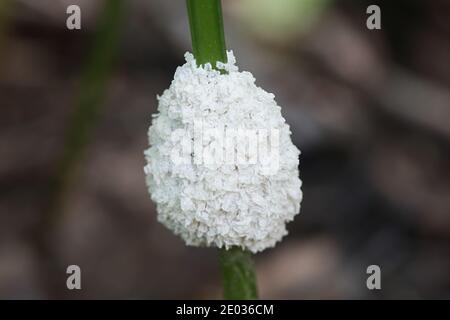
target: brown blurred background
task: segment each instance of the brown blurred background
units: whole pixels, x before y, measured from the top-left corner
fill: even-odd
[[[253,72],[260,86],[274,93],[292,130],[294,143],[302,150],[300,168],[304,194],[301,213],[288,227],[290,234],[274,249],[269,249],[256,257],[260,297],[297,299],[316,298],[373,299],[412,298],[450,298],[450,2],[445,0],[352,1],[334,0],[223,0],[227,47],[234,51],[241,69]],[[156,107],[156,96],[168,87],[176,67],[183,63],[183,53],[190,49],[190,37],[184,1],[146,0],[0,0],[0,298],[84,298],[220,298],[220,276],[216,249],[189,248],[156,221],[155,207],[148,196],[143,173],[143,151],[147,146],[147,130]],[[66,290],[66,266],[77,263],[82,269],[82,291]],[[81,6],[83,29],[71,31],[66,28],[66,7],[72,3]],[[366,287],[366,268],[375,263],[382,269],[382,290],[369,291]],[[366,29],[366,7],[372,3],[381,6],[382,30]]]

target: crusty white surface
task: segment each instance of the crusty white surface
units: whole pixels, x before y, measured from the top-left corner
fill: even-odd
[[[187,245],[225,247],[237,246],[256,252],[272,247],[286,234],[286,222],[291,221],[299,211],[302,198],[301,185],[298,170],[298,157],[300,153],[290,138],[290,130],[283,117],[273,95],[256,86],[254,77],[248,72],[239,72],[232,52],[229,51],[227,64],[218,63],[218,67],[228,72],[222,73],[212,69],[210,65],[198,68],[191,53],[185,53],[186,63],[177,69],[170,87],[159,98],[158,114],[154,115],[148,134],[151,147],[145,151],[146,165],[144,169],[146,176],[146,181],[152,200],[157,204],[158,220],[182,238]],[[201,119],[205,125],[212,126],[220,125],[232,128],[279,130],[279,148],[280,152],[278,169],[275,173],[267,174],[261,163],[251,164],[221,164],[213,166],[192,162],[176,165],[171,158],[171,151],[180,148],[181,140],[185,134],[174,134],[174,132],[194,133],[194,119]]]

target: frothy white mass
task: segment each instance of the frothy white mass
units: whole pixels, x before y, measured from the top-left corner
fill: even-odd
[[[291,141],[289,128],[281,114],[281,109],[274,100],[274,95],[263,90],[255,85],[255,80],[251,73],[238,71],[233,53],[229,51],[227,64],[218,63],[217,67],[226,71],[221,73],[210,66],[197,67],[194,57],[189,53],[185,53],[186,63],[177,69],[170,87],[159,97],[158,113],[154,116],[148,133],[150,146],[145,152],[147,164],[144,169],[146,176],[146,181],[152,200],[157,204],[158,220],[182,238],[188,245],[226,247],[237,246],[256,252],[272,247],[286,234],[286,222],[291,221],[299,211],[302,195],[298,169],[300,151]],[[260,161],[253,164],[229,164],[223,163],[214,167],[193,162],[177,164],[171,160],[171,152],[179,149],[183,135],[172,133],[176,131],[192,134],[194,130],[194,121],[200,119],[204,124],[211,127],[219,125],[232,128],[279,130],[279,162],[276,172],[267,173]],[[212,142],[203,140],[203,144]]]

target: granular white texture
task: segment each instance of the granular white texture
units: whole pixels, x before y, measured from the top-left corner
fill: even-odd
[[[274,100],[274,95],[263,90],[255,85],[255,80],[251,73],[238,71],[233,53],[229,51],[227,64],[218,63],[217,66],[222,72],[213,69],[209,64],[198,68],[192,54],[185,53],[186,63],[177,69],[170,87],[159,97],[158,113],[154,115],[148,134],[151,147],[144,152],[147,163],[144,169],[146,176],[146,181],[152,200],[157,204],[158,220],[182,238],[187,245],[202,246],[230,247],[236,246],[256,252],[272,247],[287,234],[286,225],[299,212],[302,195],[298,169],[300,151],[291,141],[289,128],[281,114],[281,109]],[[244,164],[238,163],[234,164],[224,163],[213,166],[191,161],[184,163],[175,163],[171,157],[172,151],[180,149],[182,138],[194,136],[194,121],[202,119],[203,124],[213,127],[221,126],[232,128],[279,130],[279,154],[277,170],[268,174],[262,163]],[[206,145],[212,143],[206,139],[201,144]]]

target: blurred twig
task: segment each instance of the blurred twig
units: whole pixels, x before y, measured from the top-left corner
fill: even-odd
[[[90,140],[92,131],[96,124],[110,74],[112,69],[121,28],[125,2],[122,0],[106,0],[102,16],[100,18],[94,39],[92,49],[88,58],[81,75],[79,92],[75,110],[67,131],[61,158],[57,164],[55,177],[52,186],[49,212],[52,217],[60,208],[64,194],[71,180],[77,169],[77,165],[82,158],[86,147]],[[49,222],[54,219],[50,217]]]
[[[2,55],[6,34],[8,27],[9,23],[10,13],[12,6],[12,1],[10,0],[3,0],[1,1],[0,2],[0,61],[3,61],[2,56]]]
[[[92,131],[97,123],[98,117],[111,71],[112,71],[124,15],[125,0],[105,0],[104,8],[99,20],[93,41],[92,48],[81,74],[79,85],[79,92],[74,112],[69,124],[61,156],[56,165],[56,170],[50,186],[48,202],[41,217],[40,223],[37,228],[35,245],[41,256],[43,267],[43,276],[48,287],[49,294],[54,294],[58,296],[60,284],[53,284],[51,273],[60,267],[59,262],[53,253],[50,243],[55,227],[62,217],[64,198],[82,159],[86,148],[92,136]]]

